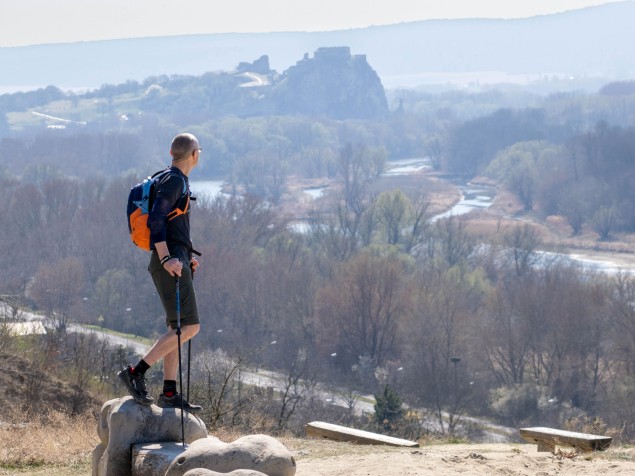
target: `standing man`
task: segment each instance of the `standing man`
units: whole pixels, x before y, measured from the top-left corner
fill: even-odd
[[[156,404],[164,408],[171,407],[182,408],[191,413],[199,413],[203,407],[188,403],[177,391],[176,381],[179,362],[177,327],[176,276],[180,279],[181,341],[185,343],[199,332],[200,326],[195,293],[192,278],[199,264],[193,255],[189,219],[190,193],[188,175],[198,163],[202,150],[196,137],[184,132],[173,139],[170,152],[172,163],[168,172],[159,177],[155,186],[155,199],[148,218],[151,242],[151,258],[148,268],[166,313],[167,332],[157,340],[146,355],[134,366],[129,365],[117,374],[137,403],[150,406],[155,400],[146,391],[145,372],[163,357],[163,391]]]

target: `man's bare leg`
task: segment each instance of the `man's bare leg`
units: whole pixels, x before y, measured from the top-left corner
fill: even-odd
[[[178,337],[176,334],[176,329],[169,329],[166,333],[158,339],[143,359],[150,367],[163,357],[164,359],[164,379],[171,380],[175,380],[178,367]],[[181,327],[181,341],[182,345],[197,334],[200,329],[200,325],[196,324]],[[170,356],[166,365],[165,357],[173,353],[175,356]],[[175,378],[167,379],[168,375]]]

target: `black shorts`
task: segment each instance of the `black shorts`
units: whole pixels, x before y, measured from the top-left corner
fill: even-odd
[[[153,250],[148,268],[166,313],[166,325],[173,329],[177,329],[176,288],[176,278],[172,276],[161,265],[158,254]],[[192,273],[188,262],[184,262],[184,258],[180,258],[183,263],[182,272],[179,281],[180,307],[180,326],[199,324],[199,318],[194,287],[193,288]]]

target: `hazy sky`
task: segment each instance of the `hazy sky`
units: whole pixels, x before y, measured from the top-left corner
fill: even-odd
[[[0,0],[0,47],[47,43],[71,42],[106,39],[203,33],[335,30],[429,19],[470,18],[517,18],[558,12],[608,3],[612,1],[576,0],[310,0],[78,0]]]

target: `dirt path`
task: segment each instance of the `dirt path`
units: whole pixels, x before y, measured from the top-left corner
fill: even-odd
[[[563,454],[538,453],[535,445],[523,444],[477,444],[431,445],[413,449],[357,445],[316,439],[284,441],[286,445],[293,451],[297,462],[296,476],[390,476],[415,475],[419,476],[434,475],[577,475],[596,475],[635,474],[635,449],[614,448],[602,453],[582,454],[575,455],[563,449]]]

